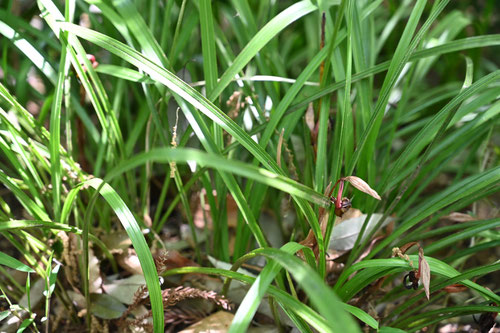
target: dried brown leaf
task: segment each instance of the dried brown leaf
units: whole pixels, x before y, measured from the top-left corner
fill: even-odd
[[[206,332],[224,332],[228,331],[232,321],[234,318],[234,314],[224,311],[219,311],[190,326],[184,330],[179,332],[187,333],[187,332],[191,333]]]
[[[361,191],[373,197],[378,200],[382,200],[378,193],[374,190],[362,179],[358,177],[354,176],[349,176],[342,179],[349,182],[352,186]]]
[[[453,284],[443,288],[442,290],[448,293],[457,293],[466,291],[469,288],[461,284]]]
[[[424,256],[424,252],[422,248],[419,248],[419,266],[420,276],[426,296],[429,301],[430,298],[430,267],[426,260]]]
[[[404,254],[409,250],[409,249],[415,245],[419,244],[417,243],[419,242],[410,242],[408,243],[407,243],[399,248],[403,255]]]
[[[234,120],[238,117],[241,107],[243,107],[243,103],[241,103],[242,95],[243,94],[239,91],[234,91],[232,95],[230,97],[226,104],[229,109],[227,113],[230,118]]]
[[[445,219],[449,220],[453,222],[468,222],[476,220],[477,219],[473,217],[468,214],[461,213],[457,212],[453,212],[448,215],[443,217],[443,219]]]
[[[278,143],[277,148],[277,163],[280,168],[281,168],[281,156],[283,140],[284,132],[284,128],[283,128],[280,134]]]
[[[143,275],[142,268],[138,257],[134,249],[127,249],[125,252],[117,256],[117,264],[128,272],[132,274],[136,274]]]
[[[306,124],[310,130],[312,132],[313,132],[315,127],[314,112],[313,103],[311,102],[308,107],[305,114],[305,120]]]

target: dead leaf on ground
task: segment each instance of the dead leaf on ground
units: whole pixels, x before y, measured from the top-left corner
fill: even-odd
[[[162,265],[166,266],[167,269],[178,268],[188,266],[200,266],[196,262],[184,256],[179,252],[175,250],[170,250],[165,253],[155,257],[155,261],[161,261]]]
[[[120,267],[121,267],[131,274],[134,274],[143,275],[143,274],[139,259],[134,249],[128,248],[125,252],[117,256],[117,261]]]
[[[219,311],[211,315],[196,323],[181,331],[181,333],[190,333],[213,332],[227,332],[234,318],[234,314],[224,311]]]

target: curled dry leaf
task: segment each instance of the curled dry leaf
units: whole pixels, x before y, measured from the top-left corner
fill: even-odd
[[[411,242],[407,243],[399,248],[403,255],[404,254],[409,250],[409,249],[415,245],[418,245],[418,242]]]
[[[424,256],[423,248],[419,248],[419,265],[420,277],[422,280],[423,287],[427,298],[429,301],[430,297],[430,267],[426,260]]]
[[[358,177],[354,176],[349,176],[344,178],[343,179],[343,180],[348,181],[352,186],[361,191],[373,197],[378,200],[382,200],[378,193],[374,190],[362,179]]]

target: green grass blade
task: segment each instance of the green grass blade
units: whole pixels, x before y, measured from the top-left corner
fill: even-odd
[[[113,210],[122,224],[130,239],[139,259],[149,293],[152,308],[154,328],[155,332],[163,332],[164,323],[163,316],[163,304],[158,276],[154,262],[148,245],[145,240],[141,230],[133,215],[120,197],[111,186],[97,178],[93,178],[84,182],[79,186],[86,185],[98,189],[100,193]]]
[[[281,174],[283,173],[274,160],[245,132],[238,125],[216,106],[179,78],[164,68],[158,65],[131,48],[109,37],[99,33],[73,24],[61,23],[61,28],[67,30],[104,48],[136,66],[150,75],[153,79],[162,83],[193,106],[202,112],[227,131],[246,148],[264,165],[271,170]]]
[[[385,248],[399,236],[422,220],[434,213],[457,201],[484,190],[500,181],[500,166],[478,174],[473,175],[457,183],[425,201],[414,209],[412,214],[406,218],[404,222],[400,224],[392,234],[378,244],[367,257],[371,258],[379,251]]]
[[[149,162],[160,162],[167,163],[170,161],[175,161],[179,163],[185,163],[189,161],[195,161],[202,166],[210,167],[218,170],[236,174],[248,178],[255,180],[283,191],[321,205],[329,205],[329,199],[322,194],[315,191],[310,188],[291,179],[245,163],[235,160],[228,160],[222,157],[197,150],[186,148],[159,148],[137,155],[128,160],[123,162],[108,173],[106,179],[111,179],[121,174],[126,171]]]
[[[26,272],[34,273],[35,272],[33,269],[14,258],[2,252],[0,252],[0,265],[3,265],[19,271]]]
[[[32,216],[41,220],[50,220],[48,214],[38,205],[25,193],[23,191],[16,183],[13,179],[7,176],[4,172],[0,170],[0,182],[14,194],[16,198],[27,211]]]
[[[472,226],[461,231],[459,233],[453,234],[447,237],[439,239],[439,240],[425,247],[425,252],[429,255],[438,250],[456,243],[460,240],[472,237],[476,235],[485,230],[494,229],[500,227],[500,218],[484,221],[486,223],[481,223],[478,225]]]
[[[10,220],[6,221],[0,221],[0,231],[4,231],[20,229],[38,228],[47,229],[61,230],[77,234],[81,234],[81,230],[75,227],[64,224],[59,223],[50,221],[34,220]]]
[[[312,271],[310,267],[298,258],[294,256],[277,249],[269,248],[256,250],[260,254],[272,259],[288,270],[309,296],[312,302],[318,310],[330,323],[332,331],[345,332],[358,332],[359,329],[354,321],[350,317],[346,316],[342,304],[330,288],[325,285],[321,277],[316,273]]]
[[[278,263],[270,261],[265,266],[242,301],[236,313],[229,330],[230,333],[239,332],[246,332],[256,312],[258,307],[264,296],[269,286],[281,269]],[[293,254],[305,246],[295,243],[286,243],[280,250],[289,254]]]
[[[438,46],[422,50],[415,51],[410,57],[408,61],[414,61],[420,59],[469,49],[500,45],[500,35],[488,35],[484,36],[479,36],[471,37],[449,42]],[[339,81],[318,91],[310,96],[293,104],[287,112],[292,112],[307,106],[311,102],[315,101],[325,95],[344,87],[345,83],[345,79],[344,81]],[[352,82],[356,82],[382,72],[388,69],[390,65],[391,61],[386,61],[364,71],[357,73],[352,76]]]
[[[321,332],[332,332],[330,325],[323,317],[306,305],[294,298],[289,294],[271,285],[268,290],[268,293],[278,301],[289,309],[293,311],[312,326]],[[217,275],[229,278],[243,282],[247,284],[251,284],[255,282],[255,278],[242,274],[228,270],[200,267],[184,267],[177,269],[172,269],[165,272],[163,276],[167,277],[172,275],[181,274],[198,273],[202,274]]]
[[[68,52],[66,44],[63,41],[61,49],[61,55],[54,99],[52,103],[50,122],[50,159],[52,183],[52,191],[54,215],[55,220],[60,220],[61,194],[61,180],[62,174],[60,156],[60,138],[61,116],[62,101],[64,92],[64,84],[69,68],[69,59],[66,58]]]
[[[217,58],[215,46],[214,21],[213,18],[211,0],[201,0],[199,4],[199,10],[201,30],[201,35],[203,59],[203,67],[206,85],[207,95],[210,95],[217,83],[218,75],[217,62]]]
[[[411,43],[410,42],[416,29],[427,0],[418,0],[413,9],[397,47],[386,76],[373,113],[361,136],[353,156],[347,169],[346,174],[351,175],[362,153],[364,156],[363,161],[370,161],[375,147],[375,142],[380,126],[385,108],[389,99],[389,95],[404,67],[423,35],[427,30],[448,1],[444,0],[440,2],[437,9],[433,11],[427,20],[418,32]]]
[[[252,39],[235,59],[229,68],[224,72],[215,88],[207,98],[212,101],[219,96],[232,80],[248,63],[266,44],[282,30],[289,25],[303,16],[315,10],[317,7],[307,0],[303,0],[294,4],[283,11],[267,23]]]
[[[365,260],[354,264],[350,267],[343,271],[334,289],[336,290],[341,298],[343,294],[348,294],[347,283],[342,286],[349,276],[355,272],[363,268],[368,269],[379,270],[382,268],[398,268],[402,271],[408,271],[412,269],[408,262],[399,258],[392,258],[390,259],[377,259]],[[431,268],[431,274],[438,275],[449,278],[453,278],[461,275],[457,270],[445,263],[437,259],[429,257],[425,257]],[[500,302],[500,296],[488,289],[479,285],[478,284],[467,279],[462,279],[461,283],[478,292],[485,298],[496,302]],[[351,282],[348,288],[359,288],[356,284],[362,283],[360,284],[368,285],[371,281],[363,279],[357,279],[356,275],[353,279],[360,280],[355,283]],[[411,254],[410,258],[414,263],[418,263],[418,256]],[[377,278],[375,276],[372,280]]]
[[[28,59],[30,59],[37,68],[54,84],[57,82],[57,76],[56,72],[51,65],[41,53],[31,44],[25,39],[17,32],[5,23],[0,20],[0,34],[4,35],[7,39],[11,40],[18,49],[25,54]]]
[[[406,147],[384,178],[380,186],[382,194],[385,191],[387,186],[392,179],[394,174],[400,171],[407,161],[416,156],[434,137],[445,120],[446,117],[465,100],[473,96],[500,78],[500,71],[495,71],[482,78],[464,90],[454,98],[427,123],[424,127],[411,141]]]
[[[113,0],[113,4],[117,9],[123,20],[132,33],[137,39],[143,50],[146,56],[156,63],[169,67],[169,63],[167,58],[159,44],[154,37],[151,31],[133,3],[129,0]]]

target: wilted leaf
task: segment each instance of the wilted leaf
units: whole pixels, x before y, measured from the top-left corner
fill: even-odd
[[[166,254],[161,256],[162,257],[157,259],[161,259],[161,265],[168,267],[169,269],[174,268],[176,268],[188,266],[198,266],[198,264],[190,259],[184,256],[179,252],[175,250],[169,250]],[[157,260],[156,257],[155,260]]]
[[[362,214],[362,215],[345,220],[341,223],[335,226],[333,229],[329,248],[338,251],[346,251],[352,249],[364,222],[368,214]],[[383,215],[381,214],[373,214],[369,221],[363,236],[363,241],[368,234],[372,231]],[[381,228],[393,221],[394,217],[388,217],[384,222]],[[353,210],[356,211],[360,210]]]
[[[452,293],[457,293],[465,291],[469,288],[467,287],[462,284],[453,284],[448,286],[447,286],[442,289],[444,291],[451,294]]]
[[[381,200],[381,198],[376,191],[371,188],[365,181],[358,177],[354,176],[349,176],[342,179],[349,182],[352,186],[361,191],[377,199],[377,200]]]
[[[451,221],[454,222],[467,222],[474,221],[477,219],[467,214],[456,212],[452,212],[452,213],[448,215],[443,217],[442,219],[446,219]]]
[[[419,244],[417,243],[419,242],[411,242],[407,243],[399,248],[402,254],[405,254],[409,249],[415,245]]]
[[[305,120],[306,124],[312,133],[315,127],[313,103],[311,102],[308,107],[305,114]]]
[[[280,168],[281,166],[281,158],[282,146],[283,142],[284,128],[283,128],[280,134],[278,143],[277,148],[277,163]]]
[[[196,227],[200,229],[207,228],[212,231],[213,227],[212,216],[208,202],[208,197],[204,190],[199,195],[203,195],[205,204],[203,208],[201,205],[200,200],[197,200],[196,207],[193,216],[194,222]],[[238,207],[235,201],[231,195],[227,193],[226,200],[228,227],[233,228],[237,228],[238,212],[239,212]],[[217,201],[217,195],[216,191],[213,191],[212,194]]]
[[[424,256],[423,248],[419,248],[419,263],[420,277],[422,281],[423,287],[427,298],[430,299],[430,267],[426,260]]]

